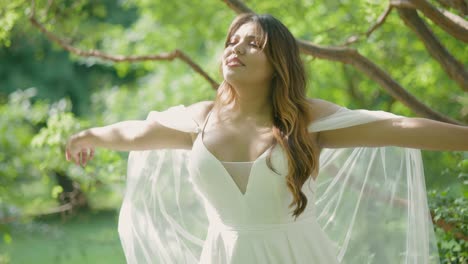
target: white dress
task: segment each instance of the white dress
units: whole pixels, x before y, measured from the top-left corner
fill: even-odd
[[[303,186],[303,191],[307,197],[310,204],[296,221],[291,215],[291,209],[287,207],[292,201],[293,197],[286,184],[287,162],[281,147],[277,145],[273,150],[271,158],[274,167],[278,174],[269,169],[266,162],[268,151],[264,153],[253,162],[248,175],[244,175],[246,184],[245,193],[241,191],[237,183],[233,179],[223,163],[216,158],[205,146],[202,139],[203,130],[195,140],[190,156],[190,171],[193,182],[202,194],[205,201],[205,207],[210,214],[208,232],[201,255],[200,264],[244,264],[248,263],[273,264],[295,263],[299,264],[322,263],[333,264],[338,262],[336,255],[338,251],[316,221],[314,202],[314,193],[315,183],[311,177]],[[232,164],[226,165],[235,173],[232,169]]]
[[[266,164],[267,150],[252,163],[245,184],[245,192],[239,188],[241,181],[233,179],[228,171],[234,174],[232,165],[223,164],[203,144],[200,127],[191,120],[184,107],[180,106],[161,112],[151,113],[149,118],[169,127],[182,131],[199,133],[191,150],[168,150],[131,152],[129,161],[126,191],[119,218],[119,232],[127,263],[254,264],[303,264],[367,263],[392,264],[396,263],[415,264],[439,263],[436,244],[427,205],[420,151],[397,148],[367,148],[323,150],[320,157],[320,173],[316,181],[309,177],[302,189],[309,202],[304,212],[295,220],[290,216],[292,196],[286,185],[287,161],[279,144],[270,151],[272,164],[278,174],[270,170]],[[352,111],[344,109],[331,116],[310,125],[309,131],[320,131],[339,128],[394,117],[384,112]]]

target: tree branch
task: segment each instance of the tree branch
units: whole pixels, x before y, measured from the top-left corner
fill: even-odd
[[[433,223],[437,226],[444,230],[445,232],[449,233],[449,232],[453,233],[454,237],[466,241],[468,241],[468,236],[466,235],[462,232],[454,232],[455,227],[454,224],[449,223],[443,219],[441,219],[435,220],[435,212],[432,211],[430,212]]]
[[[304,40],[299,40],[297,39],[301,52],[308,55],[327,60],[338,61],[344,63],[353,65],[357,69],[382,86],[390,95],[404,104],[418,115],[449,123],[457,124],[461,124],[461,123],[433,110],[429,107],[425,105],[407,91],[386,72],[367,58],[361,55],[357,50],[345,47],[324,47],[313,44]],[[251,12],[253,11],[238,0],[222,0],[237,13]]]
[[[395,7],[404,8],[415,8],[421,11],[425,16],[431,20],[445,31],[454,37],[468,44],[468,22],[461,17],[446,10],[440,9],[435,7],[425,0],[391,0],[391,5]]]
[[[237,13],[239,14],[242,13],[255,13],[254,11],[249,8],[242,2],[238,0],[222,0],[229,8],[233,10]]]
[[[409,8],[414,9],[416,8],[412,2],[410,1],[412,0],[390,0],[390,5],[394,7],[405,8]]]
[[[33,214],[28,214],[9,216],[0,219],[0,224],[5,225],[5,224],[9,224],[20,220],[24,218],[33,218],[42,217],[54,214],[56,214],[61,213],[59,214],[69,213],[73,208],[73,204],[71,203],[67,203],[54,208],[52,208],[42,212]]]
[[[464,65],[458,61],[451,55],[434,35],[421,18],[420,18],[415,10],[403,8],[398,8],[398,13],[404,22],[410,29],[414,31],[421,40],[432,57],[437,60],[449,77],[456,81],[461,88],[465,91],[468,91],[468,72],[464,69]]]
[[[349,37],[342,45],[347,46],[360,40],[362,36],[363,35],[364,35],[368,38],[373,32],[383,24],[390,13],[391,13],[393,6],[389,4],[385,10],[379,17],[375,23],[367,30],[365,34],[354,35]]]
[[[367,58],[361,55],[357,50],[349,48],[325,47],[321,47],[305,41],[303,40],[298,40],[302,53],[324,59],[341,62],[346,64],[350,64],[376,82],[382,86],[390,95],[404,104],[419,115],[429,117],[433,119],[449,123],[460,124],[459,122],[441,114],[433,110],[422,103],[405,89],[386,72]]]
[[[171,52],[150,55],[134,56],[112,55],[101,52],[97,50],[84,50],[74,47],[45,28],[35,17],[35,1],[32,0],[31,9],[31,13],[29,19],[33,26],[39,29],[48,39],[62,47],[64,49],[70,52],[83,57],[95,57],[116,62],[127,62],[146,61],[151,60],[155,61],[160,60],[166,60],[171,61],[177,58],[181,60],[191,67],[196,72],[209,82],[213,89],[217,90],[219,84],[215,81],[196,63],[185,53],[182,51],[177,49]]]
[[[392,6],[390,5],[388,5],[384,12],[380,15],[378,19],[374,25],[370,27],[366,33],[366,36],[369,37],[373,32],[374,31],[383,24],[388,16],[391,12],[392,10]]]
[[[468,15],[468,2],[465,0],[437,0],[438,3],[447,8],[452,8],[458,10],[461,14],[465,16]]]

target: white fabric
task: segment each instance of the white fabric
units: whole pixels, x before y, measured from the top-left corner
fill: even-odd
[[[214,157],[197,137],[192,150],[163,150],[130,152],[126,190],[119,220],[119,233],[128,263],[214,263],[218,264],[281,263],[398,263],[413,264],[439,263],[437,248],[431,220],[428,212],[422,162],[419,150],[390,147],[371,148],[324,149],[320,157],[320,172],[316,182],[310,178],[302,188],[309,202],[305,212],[294,222],[288,206],[292,198],[285,184],[286,162],[280,146],[276,146],[272,151],[272,162],[279,175],[269,170],[265,163],[266,153],[253,162],[245,195],[240,190],[219,161]],[[350,110],[343,108],[336,113],[311,124],[309,130],[314,132],[341,128],[396,117],[391,114],[378,111]],[[182,105],[163,112],[152,112],[149,117],[164,125],[181,131],[198,133],[200,129]]]

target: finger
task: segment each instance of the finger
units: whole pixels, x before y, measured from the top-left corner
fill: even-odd
[[[65,156],[67,161],[70,161],[71,157],[68,147],[65,152]]]
[[[86,163],[88,163],[90,159],[90,154],[88,149],[86,152],[84,164],[84,166],[88,164]]]
[[[80,166],[80,161],[79,163],[80,159],[80,154],[79,152],[74,156],[73,157],[74,163],[78,166]]]
[[[78,161],[80,166],[82,166],[82,161],[83,153],[81,152],[79,152],[79,160]]]
[[[84,166],[86,165],[87,157],[87,149],[82,149],[80,153],[81,155],[80,163],[83,167]]]
[[[94,156],[94,148],[91,148],[90,150],[90,154],[89,159],[91,160]]]

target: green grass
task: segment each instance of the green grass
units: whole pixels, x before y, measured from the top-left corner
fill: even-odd
[[[110,263],[114,264],[125,263],[125,260],[119,239],[117,229],[117,211],[107,211],[105,212],[92,212],[78,215],[67,221],[63,221],[60,219],[49,219],[37,220],[33,223],[15,225],[10,229],[11,243],[0,242],[0,264],[10,263],[13,264],[30,264],[28,263],[40,264],[44,263],[51,264],[61,263],[72,264],[78,264],[93,263],[103,264]]]

